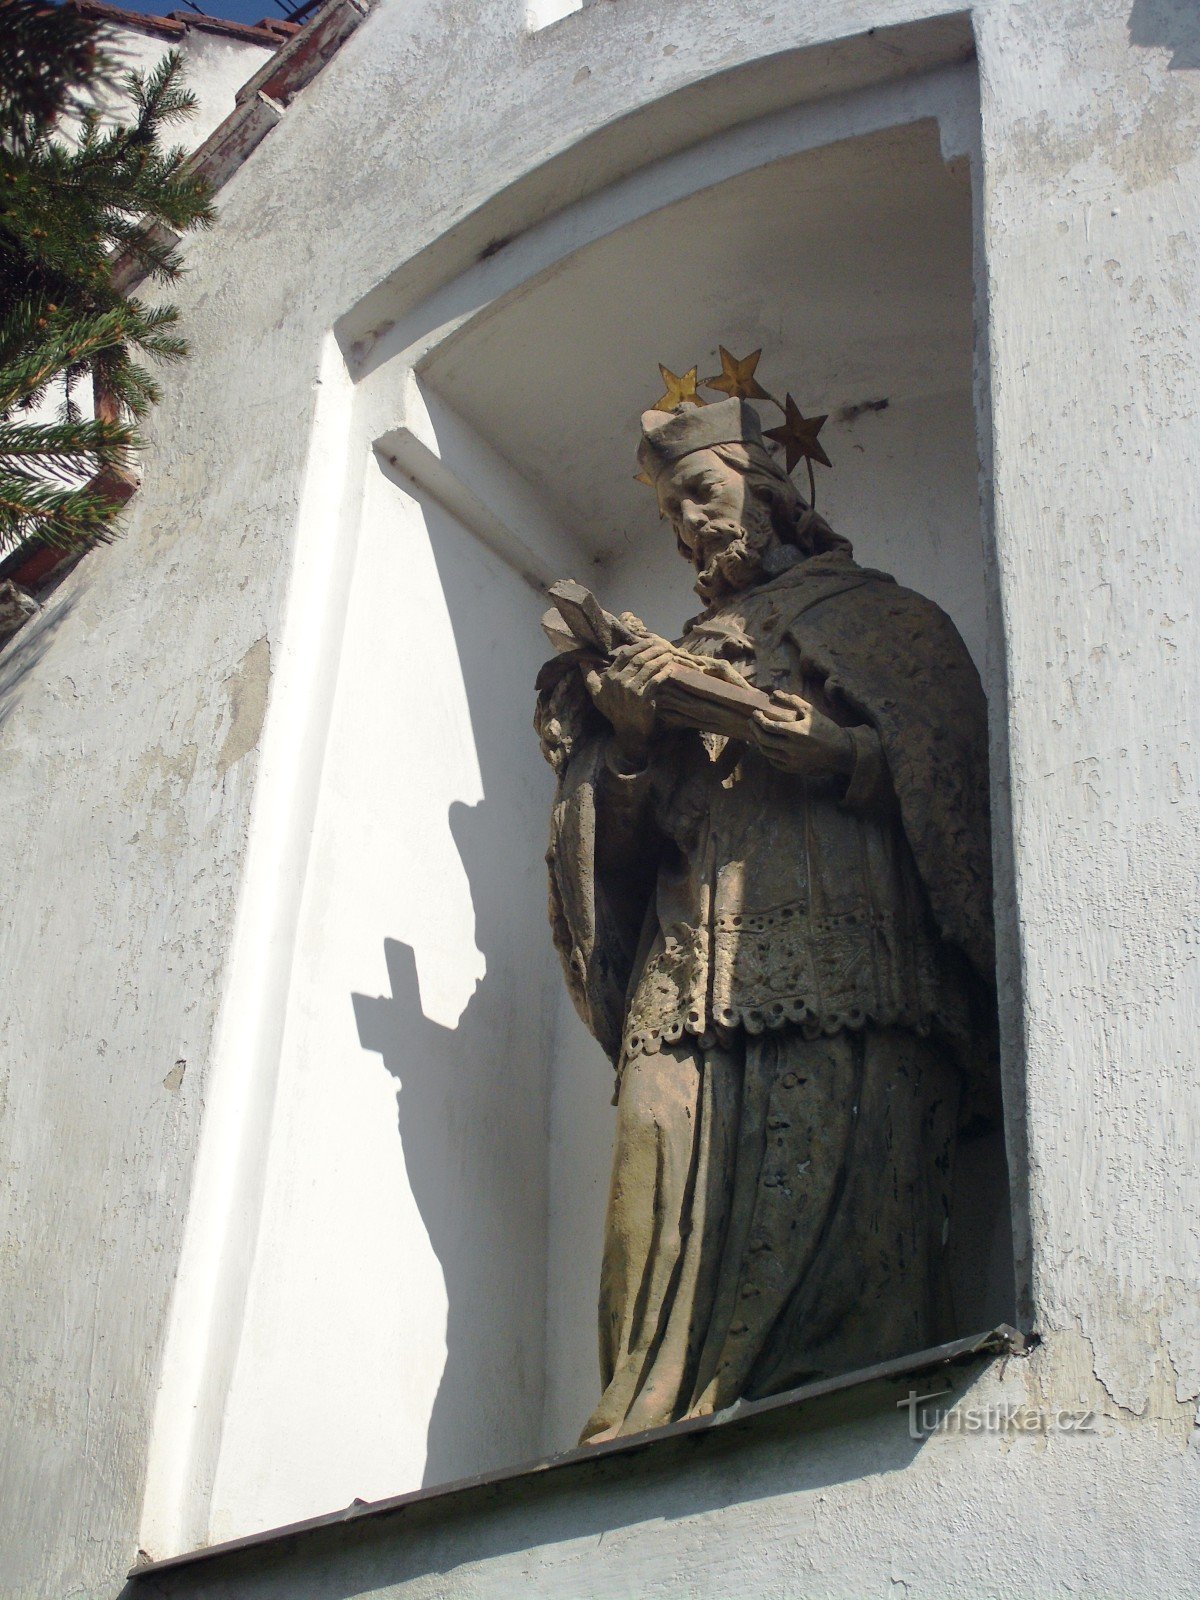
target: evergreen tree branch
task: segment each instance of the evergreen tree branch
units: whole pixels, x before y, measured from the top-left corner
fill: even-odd
[[[126,424],[90,419],[68,423],[19,424],[0,421],[0,471],[16,476],[27,475],[27,463],[34,463],[41,471],[69,481],[91,476],[106,468],[125,468],[130,461],[135,442],[134,431]]]
[[[118,502],[91,487],[63,488],[37,477],[0,470],[0,552],[6,552],[33,539],[67,551],[92,541],[104,541],[112,537],[111,525],[120,507]]]
[[[213,222],[210,187],[188,168],[185,150],[162,142],[165,130],[193,113],[197,100],[185,83],[182,53],[171,50],[149,71],[117,74],[103,48],[102,30],[70,7],[39,0],[0,0],[0,463],[0,549],[30,537],[65,545],[108,535],[121,495],[103,490],[105,474],[124,469],[140,443],[134,425],[159,398],[159,387],[146,362],[171,365],[187,354],[174,306],[148,306],[118,289],[113,268],[124,259],[160,282],[175,281],[183,269],[180,237]],[[82,410],[75,390],[90,378],[105,401],[103,415],[93,421]],[[62,389],[56,421],[29,414],[58,385]],[[129,110],[115,119],[99,106],[119,96]],[[60,120],[72,118],[70,133],[59,132]]]

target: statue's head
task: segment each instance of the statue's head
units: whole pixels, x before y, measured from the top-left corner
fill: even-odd
[[[737,398],[700,407],[686,406],[672,412],[648,411],[643,414],[638,459],[657,496],[660,510],[673,526],[679,550],[697,569],[696,592],[709,603],[763,581],[818,550],[844,544],[812,510],[764,445],[759,417],[749,403]]]

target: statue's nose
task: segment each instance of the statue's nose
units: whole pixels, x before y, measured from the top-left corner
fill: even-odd
[[[681,504],[681,517],[686,527],[692,532],[697,534],[703,531],[707,522],[706,514],[700,505],[692,501],[684,500]]]

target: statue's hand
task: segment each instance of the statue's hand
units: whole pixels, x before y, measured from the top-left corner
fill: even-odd
[[[675,646],[657,635],[649,635],[614,651],[606,667],[587,670],[584,680],[596,706],[613,727],[621,755],[632,766],[644,765],[655,730],[656,716],[655,696],[658,684],[668,675],[679,654]]]
[[[808,777],[851,776],[855,760],[854,745],[849,733],[799,696],[775,691],[769,708],[754,713],[753,720],[756,745],[769,762],[780,770]]]

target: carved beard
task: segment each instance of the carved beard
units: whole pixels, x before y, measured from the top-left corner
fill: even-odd
[[[724,520],[712,522],[705,531],[703,543],[710,547],[717,538],[725,541],[698,571],[695,592],[709,605],[724,596],[746,589],[768,575],[765,557],[774,540],[773,529],[768,514],[756,513],[748,525],[744,521]]]

